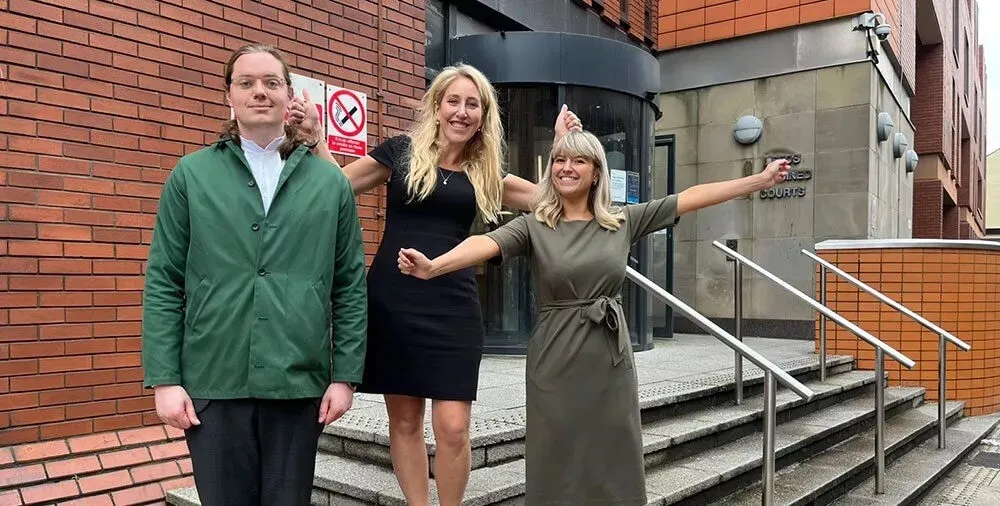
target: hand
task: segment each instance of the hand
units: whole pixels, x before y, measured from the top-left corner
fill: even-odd
[[[788,159],[779,159],[770,162],[760,174],[760,189],[765,190],[770,188],[777,184],[785,181],[788,175],[788,171],[792,165]]]
[[[337,382],[330,385],[323,396],[319,412],[319,423],[327,425],[337,420],[341,417],[352,407],[354,390],[346,383]]]
[[[431,261],[423,254],[417,250],[413,249],[400,249],[398,259],[399,268],[402,273],[425,280],[432,277],[431,273],[432,267]]]
[[[582,131],[582,124],[576,114],[571,111],[569,111],[567,105],[564,104],[561,108],[560,112],[557,117],[555,124],[555,139],[556,143],[560,139],[567,133],[571,131]]]
[[[289,105],[289,124],[298,126],[304,134],[313,140],[320,140],[321,133],[319,113],[316,107],[311,101],[309,94],[307,90],[302,90],[303,96],[293,98]]]
[[[178,429],[185,430],[200,424],[195,412],[193,404],[185,389],[179,385],[155,386],[155,406],[157,415],[165,424]]]

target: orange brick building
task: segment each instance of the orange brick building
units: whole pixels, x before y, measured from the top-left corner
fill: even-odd
[[[660,0],[657,28],[663,116],[656,131],[674,151],[677,187],[745,174],[747,163],[758,168],[767,157],[793,155],[802,178],[785,183],[777,195],[764,195],[725,205],[726,211],[701,215],[677,228],[674,264],[676,292],[706,314],[724,321],[732,319],[732,293],[712,288],[731,279],[731,268],[716,254],[694,254],[719,237],[737,241],[741,249],[807,294],[815,288],[813,268],[793,253],[827,239],[976,238],[984,235],[985,111],[983,56],[978,40],[978,9],[972,0]],[[751,333],[812,338],[811,310],[764,282],[750,281]],[[734,136],[741,127],[757,136],[742,145]],[[681,321],[681,329],[695,330]]]

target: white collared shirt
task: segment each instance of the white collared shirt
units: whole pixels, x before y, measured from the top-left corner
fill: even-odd
[[[264,209],[266,214],[273,199],[277,185],[284,163],[281,159],[278,148],[285,139],[285,135],[274,139],[267,147],[262,148],[253,141],[241,136],[241,146],[260,192]]]

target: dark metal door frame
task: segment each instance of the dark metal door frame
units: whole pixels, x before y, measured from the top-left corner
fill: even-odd
[[[675,154],[676,147],[674,134],[655,135],[654,142],[654,148],[667,147],[667,166],[663,168],[666,172],[666,195],[671,195],[676,193],[675,171],[676,173]],[[673,294],[674,288],[674,228],[668,228],[665,235],[666,247],[666,279],[662,280],[664,289]],[[674,333],[674,311],[669,305],[665,305],[665,333],[664,338],[672,338]],[[661,167],[653,167],[654,172]]]

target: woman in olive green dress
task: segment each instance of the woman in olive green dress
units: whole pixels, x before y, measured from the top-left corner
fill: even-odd
[[[675,225],[682,214],[767,188],[785,179],[788,161],[771,162],[761,173],[739,179],[694,186],[674,196],[612,209],[606,155],[598,139],[589,132],[570,132],[554,146],[545,175],[539,183],[532,215],[521,215],[489,234],[470,237],[448,252],[432,260],[412,248],[399,250],[399,269],[405,274],[427,279],[487,261],[499,254],[504,259],[528,254],[540,305],[539,319],[527,349],[526,386],[526,503],[530,505],[646,505],[646,494],[637,377],[620,296],[630,246],[646,234]]]

